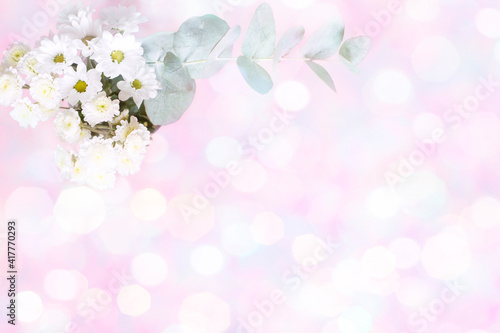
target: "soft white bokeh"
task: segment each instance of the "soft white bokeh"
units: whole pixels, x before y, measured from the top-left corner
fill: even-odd
[[[159,218],[164,214],[166,210],[167,202],[164,196],[158,191],[154,189],[149,188],[136,192],[131,201],[130,206],[132,211],[136,217],[142,220],[149,221],[153,221]]]
[[[150,309],[151,305],[151,295],[146,289],[141,286],[137,284],[122,287],[117,297],[117,303],[120,310],[123,314],[128,315],[134,317],[141,315]]]
[[[131,272],[135,280],[143,285],[149,286],[153,286],[161,284],[165,280],[168,271],[166,262],[161,256],[155,253],[147,252],[136,255],[133,259],[131,265]]]
[[[54,216],[62,229],[69,233],[82,235],[87,234],[99,227],[104,220],[106,215],[106,206],[104,200],[98,192],[87,187],[75,187],[62,191],[58,198],[54,208]]]

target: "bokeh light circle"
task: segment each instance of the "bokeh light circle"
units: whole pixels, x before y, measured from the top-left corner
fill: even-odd
[[[450,40],[442,36],[429,36],[419,42],[411,56],[413,68],[417,76],[419,76],[422,80],[432,82],[444,82],[451,78],[457,70],[460,64],[460,56],[458,50]]]
[[[216,248],[212,246],[201,246],[193,250],[190,260],[191,265],[196,272],[203,275],[212,275],[217,273],[223,268],[225,260],[221,252]]]
[[[252,236],[256,242],[265,245],[271,245],[277,242],[284,237],[284,222],[280,217],[273,213],[267,212],[269,213],[261,213],[255,216],[251,226],[251,230]]]
[[[161,217],[166,211],[167,202],[165,198],[161,193],[154,189],[149,188],[137,192],[133,197],[130,204],[131,209],[134,215],[138,218],[142,220],[149,221],[153,221]]]
[[[17,306],[17,317],[20,322],[29,323],[33,322],[39,318],[43,311],[43,305],[42,300],[39,295],[32,291],[22,291],[17,294],[18,305]]]
[[[135,280],[143,285],[149,286],[153,286],[161,284],[165,279],[167,275],[167,265],[164,259],[160,255],[151,252],[147,252],[136,255],[133,259],[131,265],[131,273]]]
[[[87,187],[76,187],[62,191],[58,198],[54,208],[54,214],[58,223],[62,229],[69,233],[84,235],[89,233],[98,228],[105,219],[106,211],[105,202],[99,193]]]
[[[446,232],[443,232],[428,239],[422,250],[421,260],[424,267],[428,274],[432,277],[443,280],[452,280],[457,278],[466,271],[469,267],[471,259],[471,254],[468,242],[454,234]]]
[[[141,286],[137,284],[122,287],[119,292],[116,300],[119,308],[122,313],[134,317],[139,316],[143,314],[150,309],[151,305],[151,295],[146,289]]]

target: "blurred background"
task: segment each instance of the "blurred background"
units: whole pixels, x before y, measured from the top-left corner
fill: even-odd
[[[25,131],[9,116],[10,108],[0,107],[0,206],[2,245],[6,252],[6,219],[17,218],[18,316],[15,329],[2,318],[2,332],[108,332],[215,333],[223,332],[352,333],[494,333],[500,331],[500,264],[498,260],[500,223],[500,120],[497,109],[500,96],[500,7],[497,1],[405,0],[269,0],[274,11],[279,37],[292,25],[304,25],[307,37],[331,17],[340,15],[346,23],[346,38],[362,35],[372,36],[373,48],[356,75],[335,61],[326,64],[337,86],[336,95],[300,61],[283,61],[272,74],[275,85],[270,94],[261,97],[247,86],[233,62],[212,78],[198,81],[195,101],[180,121],[156,132],[140,173],[119,179],[114,190],[97,191],[61,180],[53,162],[53,152],[58,144],[51,121]],[[189,17],[215,13],[232,26],[240,24],[244,33],[260,1],[247,0],[83,1],[97,9],[117,5],[134,6],[148,19],[137,36],[141,38],[158,31],[174,31]],[[1,1],[0,49],[5,49],[14,38],[33,44],[55,27],[54,10],[75,3],[71,0]],[[1,304],[7,305],[6,256],[0,263],[2,279]],[[240,173],[229,177],[227,163],[238,163]],[[280,132],[270,130],[271,123],[287,117]],[[232,54],[240,55],[241,36]],[[258,142],[252,151],[248,142]]]

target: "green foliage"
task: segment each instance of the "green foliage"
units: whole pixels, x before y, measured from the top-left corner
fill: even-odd
[[[223,20],[213,15],[207,15],[199,17],[194,17],[189,19],[181,25],[178,31],[175,35],[173,47],[176,55],[185,63],[189,64],[188,69],[192,78],[196,79],[201,78],[205,67],[205,61],[219,41],[224,37],[229,30],[228,24]],[[220,52],[225,56],[230,56],[232,51],[232,45],[227,45],[229,46]],[[223,67],[218,67],[208,74],[214,74]]]
[[[214,72],[218,71],[229,61],[220,61],[219,58],[230,57],[232,54],[232,49],[235,42],[239,37],[241,33],[241,29],[239,25],[234,27],[230,28],[227,32],[222,38],[215,46],[210,53],[206,60],[203,70],[201,74],[202,77],[208,77],[214,74]]]
[[[369,51],[371,46],[371,41],[369,37],[362,36],[356,37],[349,39],[345,41],[340,49],[339,54],[350,63],[355,66],[356,66],[365,58]]]
[[[338,51],[344,37],[344,24],[342,20],[338,19],[334,19],[324,25],[314,33],[310,37],[303,47],[302,50],[304,57],[314,60],[323,59],[327,59],[333,56]]]
[[[247,83],[260,94],[266,94],[273,88],[272,76],[257,62],[262,61],[272,61],[275,66],[297,46],[301,43],[305,33],[304,27],[299,26],[293,27],[286,31],[276,46],[276,31],[274,15],[270,6],[266,2],[257,8],[244,38],[241,51],[243,55],[232,59],[234,44],[241,34],[241,28],[237,26],[231,28],[224,20],[213,15],[190,18],[182,24],[177,32],[162,32],[151,35],[143,40],[144,56],[148,64],[154,68],[161,87],[156,98],[146,100],[142,106],[154,126],[166,125],[177,121],[192,103],[196,89],[195,79],[211,77],[223,68],[229,60],[235,59],[240,72]],[[357,65],[366,57],[371,45],[369,37],[357,37],[346,40],[342,45],[344,37],[344,23],[339,19],[333,19],[311,35],[302,48],[303,59],[313,72],[335,92],[335,86],[332,78],[325,68],[316,62],[325,61],[337,54],[340,60],[353,71],[357,71]]]
[[[267,71],[259,65],[252,59],[245,56],[240,56],[237,60],[237,64],[240,71],[247,83],[256,91],[261,94],[265,94],[269,92],[273,87],[273,83],[271,78]]]
[[[145,38],[142,42],[142,48],[145,50],[143,55],[147,62],[154,62],[163,61],[167,53],[173,51],[173,46],[175,34],[174,32],[160,32],[149,36]]]
[[[274,67],[278,64],[282,57],[286,56],[289,52],[301,42],[305,33],[304,27],[300,26],[295,26],[286,31],[280,40],[276,48],[274,56]]]
[[[332,89],[332,90],[336,92],[336,88],[335,87],[334,82],[330,75],[325,68],[318,64],[312,61],[307,60],[306,63],[316,75]]]
[[[242,54],[249,58],[266,58],[272,56],[275,50],[276,36],[276,32],[274,16],[271,7],[266,3],[264,3],[258,7],[254,15],[246,34],[242,47]]]
[[[188,71],[183,65],[179,58],[175,54],[168,52],[165,57],[164,62],[156,64],[155,68],[157,76],[160,81],[162,89],[158,91],[157,97],[145,101],[146,112],[151,121],[155,125],[167,125],[177,121],[188,108],[191,104],[195,95],[196,87],[195,81],[191,78]]]

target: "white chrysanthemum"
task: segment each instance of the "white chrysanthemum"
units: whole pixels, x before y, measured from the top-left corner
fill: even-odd
[[[115,136],[113,139],[120,142],[124,143],[129,135],[135,130],[140,133],[141,137],[144,141],[149,143],[150,135],[151,135],[146,126],[138,122],[137,118],[135,116],[131,116],[130,121],[122,120],[118,126],[115,132]]]
[[[105,31],[100,39],[94,46],[94,54],[90,57],[98,62],[96,69],[102,72],[107,76],[111,78],[115,78],[122,74],[123,77],[132,75],[137,65],[138,66],[145,66],[145,61],[142,56],[143,52],[140,42],[136,42],[134,35],[124,36],[121,34],[112,35],[110,32]]]
[[[91,100],[83,105],[82,113],[84,114],[84,119],[93,127],[99,123],[104,122],[111,122],[115,116],[117,116],[120,112],[119,100],[113,100],[107,96],[105,92],[101,92],[95,97]]]
[[[129,111],[128,109],[124,109],[118,116],[113,119],[113,125],[117,125],[121,123],[121,122],[125,120],[126,121],[129,117]]]
[[[62,34],[73,40],[73,45],[76,49],[81,50],[84,57],[89,57],[93,52],[92,47],[94,43],[98,41],[98,37],[102,36],[102,23],[98,20],[93,20],[91,15],[80,15],[78,16],[73,16],[69,23],[64,25],[60,25],[59,29]]]
[[[24,43],[20,42],[13,42],[3,53],[4,56],[2,60],[6,67],[13,66],[11,67],[16,67],[21,59],[22,58],[29,52],[30,52],[30,46]]]
[[[134,6],[126,7],[120,5],[117,7],[113,7],[102,9],[100,13],[103,21],[111,32],[132,33],[140,31],[138,25],[147,21],[147,19],[137,12]]]
[[[68,37],[56,35],[51,39],[43,39],[37,53],[37,58],[39,65],[40,72],[61,74],[73,64],[82,63],[81,59],[77,54],[77,49],[72,45],[72,41]]]
[[[84,17],[91,19],[94,11],[96,11],[89,6],[84,8],[80,3],[76,5],[68,6],[64,10],[60,12],[56,18],[56,26],[60,31],[65,29],[66,26],[71,26],[72,22],[76,20],[79,20]]]
[[[97,169],[106,171],[113,170],[116,166],[117,161],[116,158],[116,153],[113,147],[113,141],[110,139],[104,139],[101,137],[94,137],[89,140],[85,141],[81,146],[80,150],[79,155],[83,164],[88,169]]]
[[[92,135],[90,130],[86,129],[82,129],[79,137],[76,142],[77,143],[81,144],[85,142],[90,139]]]
[[[14,68],[10,67],[3,71],[0,76],[0,104],[5,106],[9,106],[21,98],[23,93],[23,87],[25,83],[22,78]]]
[[[110,189],[114,187],[116,182],[116,175],[114,171],[97,169],[89,170],[86,178],[87,184],[99,190],[105,190]]]
[[[78,64],[76,71],[72,68],[70,68],[64,72],[64,77],[56,79],[56,83],[59,87],[63,98],[66,99],[69,104],[76,105],[79,101],[85,103],[91,99],[102,90],[101,74],[102,73],[94,69],[87,71],[85,64]]]
[[[73,173],[73,166],[74,166],[72,154],[65,149],[60,146],[59,145],[54,153],[54,157],[56,165],[60,173],[63,178],[68,179],[70,178],[72,173]]]
[[[59,109],[59,105],[56,106],[52,108],[48,108],[42,105],[38,104],[39,108],[39,115],[40,121],[46,121],[50,119],[56,115],[58,113]]]
[[[41,74],[33,79],[30,85],[30,93],[34,100],[47,108],[54,108],[62,102],[59,90],[54,81],[53,77],[49,74]]]
[[[123,147],[119,147],[117,150],[117,170],[120,174],[125,176],[130,175],[137,173],[140,169],[143,159],[143,155],[135,155]]]
[[[80,159],[76,159],[73,166],[71,170],[70,180],[77,183],[82,185],[82,184],[86,183],[88,175],[88,172],[86,167],[81,163]]]
[[[127,150],[133,157],[139,156],[145,153],[146,149],[150,142],[148,137],[148,140],[144,140],[143,136],[141,134],[140,130],[134,130],[133,132],[128,135],[124,145],[125,150]]]
[[[80,138],[81,134],[81,121],[80,117],[77,112],[73,109],[64,109],[59,112],[56,117],[54,122],[56,134],[60,139],[69,143],[73,143],[77,142]]]
[[[10,114],[13,119],[19,122],[20,126],[24,128],[31,126],[33,129],[38,124],[40,111],[38,105],[32,103],[26,96],[25,98],[19,100],[13,105],[14,107]]]
[[[28,80],[40,74],[40,72],[39,67],[40,67],[39,63],[37,59],[37,53],[33,51],[27,53],[19,62],[17,66],[18,71],[22,74],[26,76]]]
[[[140,66],[135,69],[133,75],[127,76],[124,81],[117,82],[117,86],[120,90],[119,97],[120,100],[125,101],[132,97],[136,105],[140,107],[143,101],[157,96],[157,92],[160,88],[160,85],[156,78],[155,72],[153,68],[144,66]]]

